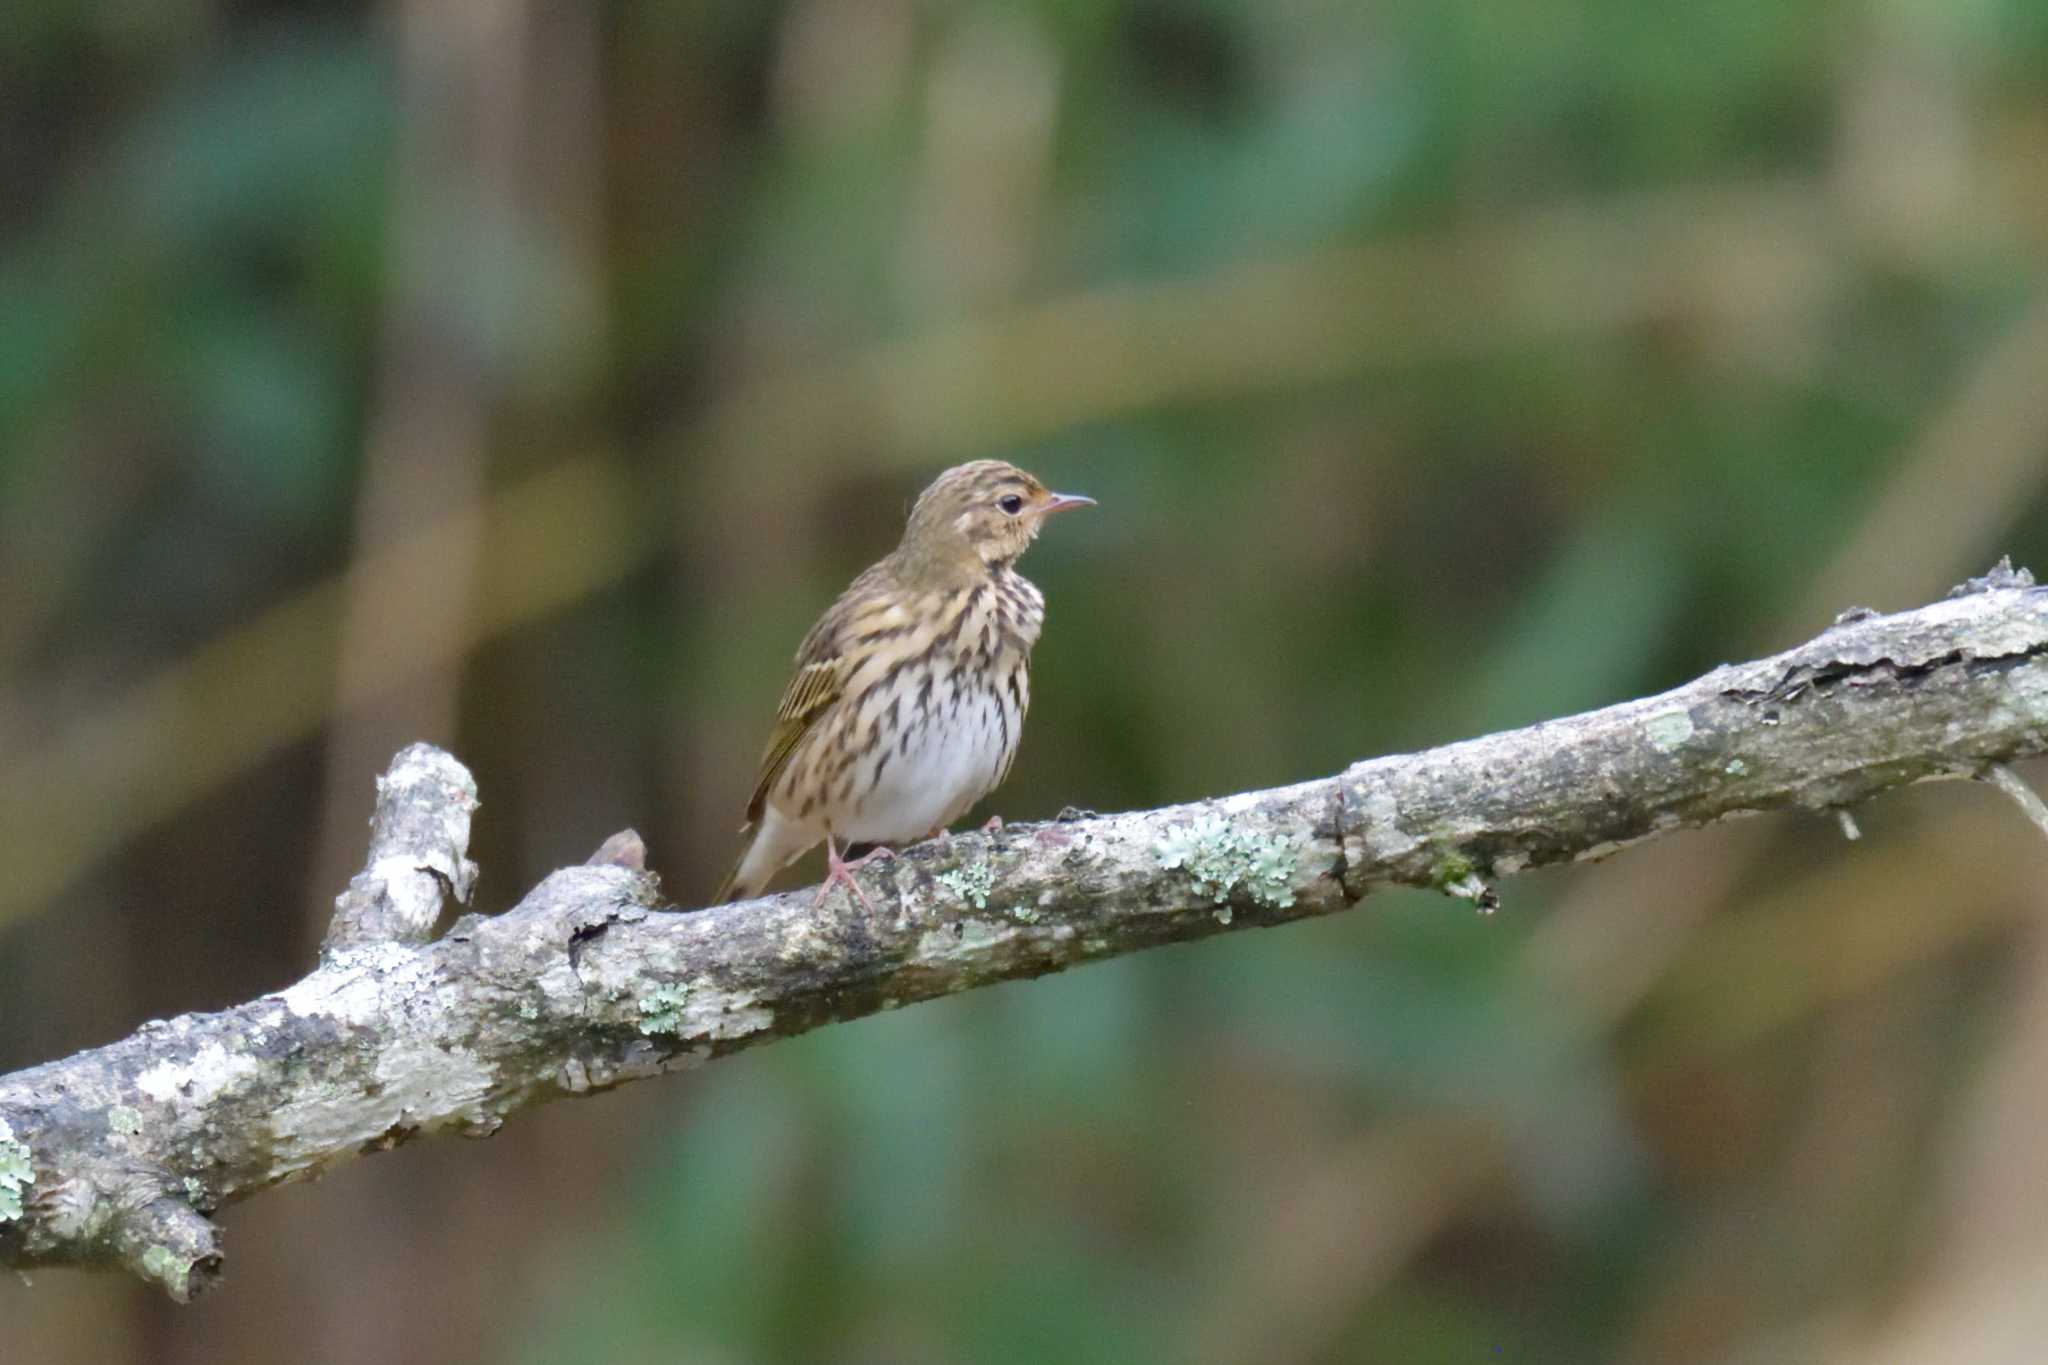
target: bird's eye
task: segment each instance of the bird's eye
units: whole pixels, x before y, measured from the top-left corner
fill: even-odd
[[[1004,513],[1014,516],[1021,512],[1025,500],[1019,495],[1014,493],[1002,497],[997,504]]]

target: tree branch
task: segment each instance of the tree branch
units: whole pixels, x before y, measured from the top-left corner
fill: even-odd
[[[1908,782],[1975,775],[2048,748],[2048,592],[2004,566],[1943,602],[1903,615],[1849,614],[1812,643],[1763,661],[1724,667],[1662,696],[1423,752],[1360,762],[1335,777],[1166,809],[1072,818],[932,841],[862,875],[884,913],[871,916],[846,897],[790,893],[686,914],[664,904],[636,836],[617,835],[586,865],[557,871],[502,916],[463,916],[440,941],[427,942],[445,888],[464,896],[475,870],[464,857],[475,786],[452,757],[419,745],[401,753],[381,783],[368,866],[340,899],[322,965],[287,990],[220,1013],[151,1022],[123,1041],[0,1078],[0,1264],[124,1264],[184,1300],[216,1283],[222,1262],[210,1214],[227,1203],[430,1132],[486,1136],[522,1107],[697,1065],[733,1050],[937,996],[1168,943],[1344,910],[1381,885],[1434,887],[1491,909],[1494,880],[1536,866],[1594,858],[1676,829],[1774,809],[1831,812]]]

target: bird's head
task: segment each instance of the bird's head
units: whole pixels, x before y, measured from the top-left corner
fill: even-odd
[[[919,497],[910,514],[901,551],[920,561],[969,567],[1006,565],[1017,559],[1037,536],[1045,520],[1056,512],[1093,504],[1093,498],[1051,492],[1035,477],[1003,461],[984,460],[957,466],[942,473]]]

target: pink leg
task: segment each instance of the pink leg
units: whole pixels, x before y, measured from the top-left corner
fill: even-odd
[[[935,826],[919,842],[934,840],[940,840],[945,848],[950,849],[952,838],[950,829],[945,826]],[[1001,830],[1004,826],[1003,818],[999,815],[994,815],[978,829],[985,834],[992,834]]]
[[[854,871],[874,861],[886,860],[895,856],[894,851],[880,844],[858,859],[842,860],[834,837],[828,835],[826,840],[828,860],[827,876],[814,901],[814,905],[821,905],[834,885],[843,884],[860,903],[872,914],[878,913],[874,905],[852,875]]]

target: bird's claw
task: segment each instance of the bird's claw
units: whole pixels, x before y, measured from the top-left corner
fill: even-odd
[[[852,873],[872,862],[895,858],[894,850],[880,844],[858,858],[848,860],[841,858],[835,846],[828,841],[828,858],[827,875],[814,901],[814,906],[821,906],[835,885],[844,885],[854,898],[872,915],[879,912],[859,884]]]

